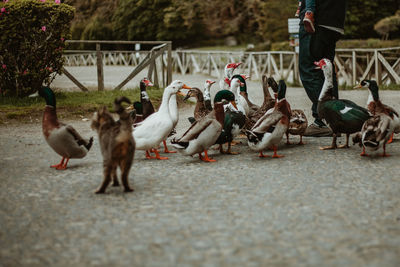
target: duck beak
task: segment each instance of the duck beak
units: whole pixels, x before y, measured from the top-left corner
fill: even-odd
[[[362,88],[362,85],[360,84],[357,85],[352,88],[354,89],[358,89]]]
[[[237,106],[235,102],[236,101],[230,101],[230,102],[234,107],[237,111],[238,110]]]
[[[181,87],[184,89],[193,89],[185,84]]]
[[[320,64],[319,66],[319,62],[314,62],[314,65],[316,65],[315,69],[321,69]]]
[[[132,105],[129,106],[125,108],[126,111],[130,111],[134,110],[134,106]]]

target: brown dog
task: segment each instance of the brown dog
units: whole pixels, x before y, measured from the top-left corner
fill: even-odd
[[[123,184],[125,192],[131,192],[134,190],[129,186],[128,179],[129,172],[133,162],[135,147],[135,142],[132,133],[132,116],[134,119],[135,115],[130,114],[125,111],[121,104],[122,102],[131,103],[129,99],[125,97],[120,97],[114,100],[114,109],[119,115],[120,119],[116,122],[106,107],[102,107],[95,114],[92,120],[91,128],[98,132],[101,151],[103,158],[104,179],[100,187],[95,193],[104,193],[112,177],[113,181],[113,186],[118,186],[117,167],[120,166],[122,184]]]

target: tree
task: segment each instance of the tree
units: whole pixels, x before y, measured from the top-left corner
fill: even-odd
[[[400,36],[400,10],[398,10],[394,16],[392,16],[382,19],[376,23],[374,27],[375,31],[379,33],[384,39],[388,39],[391,32],[393,36],[398,37]]]

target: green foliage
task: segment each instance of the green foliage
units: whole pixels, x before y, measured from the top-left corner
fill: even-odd
[[[385,38],[383,39],[388,39],[390,34],[395,37],[400,37],[400,10],[398,10],[394,16],[387,17],[382,19],[375,24],[374,28],[376,32],[377,32]]]
[[[38,90],[43,83],[49,84],[57,72],[60,73],[63,63],[62,52],[65,46],[64,40],[69,38],[69,24],[74,15],[74,9],[68,5],[62,4],[56,4],[52,1],[43,2],[35,0],[14,0],[6,3],[2,2],[0,6],[5,11],[1,13],[0,20],[0,32],[2,33],[0,37],[0,82],[1,94],[4,96],[16,96],[20,97],[28,95]]]
[[[373,30],[376,23],[381,19],[387,17],[392,16],[394,12],[400,8],[400,1],[396,0],[352,0],[348,2],[348,6],[346,15],[345,32],[345,38],[350,39],[357,39],[374,38],[378,37],[377,33]]]

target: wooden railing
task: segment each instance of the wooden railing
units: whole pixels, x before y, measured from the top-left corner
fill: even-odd
[[[104,76],[103,65],[129,65],[135,67],[131,73],[119,84],[113,90],[119,90],[138,74],[147,67],[149,66],[147,76],[157,86],[166,86],[172,82],[172,45],[171,41],[107,41],[85,40],[68,40],[67,43],[92,44],[96,44],[96,50],[66,50],[64,54],[65,62],[64,66],[82,66],[97,65],[98,91],[104,90]],[[101,49],[101,45],[131,45],[134,44],[154,45],[150,51],[142,52],[133,50],[123,52],[119,51],[106,51]],[[88,91],[88,89],[63,67],[62,72],[83,91]],[[125,53],[129,58],[122,55]],[[158,78],[161,74],[161,79]]]
[[[219,78],[222,78],[224,66],[229,62],[241,62],[243,63],[239,68],[238,72],[249,75],[252,79],[261,79],[262,75],[272,76],[276,79],[282,79],[292,82],[300,82],[298,70],[298,56],[295,52],[289,51],[245,52],[211,51],[187,50],[165,51],[161,53],[161,50],[156,53],[155,51],[101,51],[102,61],[103,65],[119,65],[140,67],[142,63],[151,54],[160,58],[157,64],[154,58],[151,59],[153,63],[149,69],[149,72],[156,76],[154,80],[158,79],[157,65],[159,70],[164,70],[167,65],[168,77],[172,71],[184,74],[193,74],[200,73]],[[400,84],[400,47],[377,49],[336,49],[335,63],[338,69],[338,76],[340,84],[354,85],[361,80],[367,78],[377,80],[378,84],[384,83],[387,84],[393,83]],[[96,52],[90,51],[76,51],[72,54],[66,52],[65,57],[66,59],[65,66],[76,66],[99,65],[97,58]],[[170,77],[167,82],[173,80]],[[134,43],[144,43],[142,42],[131,42]]]

